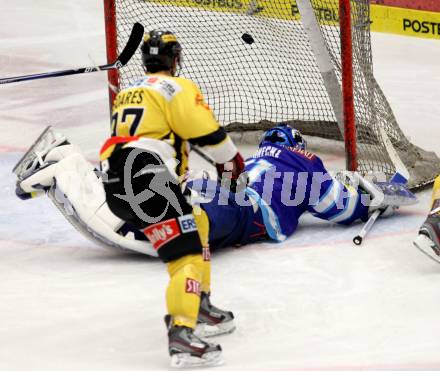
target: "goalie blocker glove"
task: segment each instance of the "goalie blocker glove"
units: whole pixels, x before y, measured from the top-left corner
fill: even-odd
[[[380,210],[382,216],[389,216],[393,214],[395,210],[401,206],[405,206],[412,205],[418,202],[417,198],[412,192],[407,189],[406,185],[389,181],[381,182],[372,182],[355,172],[342,171],[336,174],[336,178],[347,187],[351,187],[358,188],[364,198],[361,202],[368,207],[368,214],[370,215],[377,210]]]

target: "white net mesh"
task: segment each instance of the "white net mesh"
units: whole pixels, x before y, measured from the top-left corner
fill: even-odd
[[[124,0],[115,0],[119,52],[125,44],[134,22],[141,22],[147,30],[156,29],[171,30],[176,34],[184,49],[184,61],[181,75],[195,81],[200,87],[220,123],[230,130],[262,130],[282,121],[291,123],[305,134],[338,140],[342,140],[332,106],[307,35],[301,23],[298,8],[292,0]],[[410,186],[414,188],[428,184],[440,170],[440,161],[434,154],[426,152],[411,144],[400,130],[392,111],[373,74],[370,34],[369,0],[351,0],[352,20],[355,104],[359,171],[363,173],[378,171],[393,175],[394,168],[383,145],[378,126],[384,128],[411,174]],[[311,0],[312,5],[338,80],[341,81],[340,42],[338,0]],[[121,89],[143,74],[139,53],[120,72]],[[251,45],[243,41],[242,34],[250,34],[254,41]]]

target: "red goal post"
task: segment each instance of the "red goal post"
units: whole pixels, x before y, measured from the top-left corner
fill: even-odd
[[[108,63],[117,60],[118,54],[117,24],[116,13],[116,9],[115,0],[104,0],[105,31],[106,43],[106,49],[107,59]],[[116,96],[116,92],[114,87],[119,88],[119,71],[116,69],[112,69],[108,71],[109,93],[109,106],[111,111],[113,102]]]
[[[353,86],[353,58],[352,43],[351,20],[351,15],[350,0],[339,0],[340,31],[341,35],[341,54],[342,76],[342,85],[344,128],[344,132],[346,160],[346,164],[347,170],[356,171],[358,167],[357,162],[356,130],[355,121],[355,112]]]

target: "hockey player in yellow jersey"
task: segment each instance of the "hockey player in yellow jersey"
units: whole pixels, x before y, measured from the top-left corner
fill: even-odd
[[[179,367],[202,365],[213,365],[221,363],[221,347],[204,341],[201,337],[231,332],[235,329],[232,313],[220,309],[210,304],[210,265],[208,240],[209,222],[204,212],[194,212],[181,189],[181,181],[187,169],[190,145],[197,146],[211,157],[217,164],[217,170],[220,176],[226,168],[233,179],[237,178],[244,168],[243,160],[232,141],[217,121],[198,88],[192,81],[174,75],[180,66],[182,47],[172,32],[154,30],[147,34],[141,47],[143,64],[146,75],[117,94],[113,105],[111,129],[112,135],[101,148],[101,167],[107,178],[104,185],[108,204],[113,213],[123,220],[133,225],[146,235],[162,260],[167,264],[170,279],[166,294],[169,349],[172,366]]]

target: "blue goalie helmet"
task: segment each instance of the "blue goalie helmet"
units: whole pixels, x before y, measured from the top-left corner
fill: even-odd
[[[284,146],[299,147],[305,151],[307,145],[305,140],[301,134],[298,130],[292,128],[286,124],[280,124],[264,132],[260,144],[260,146],[268,144],[276,144]]]

